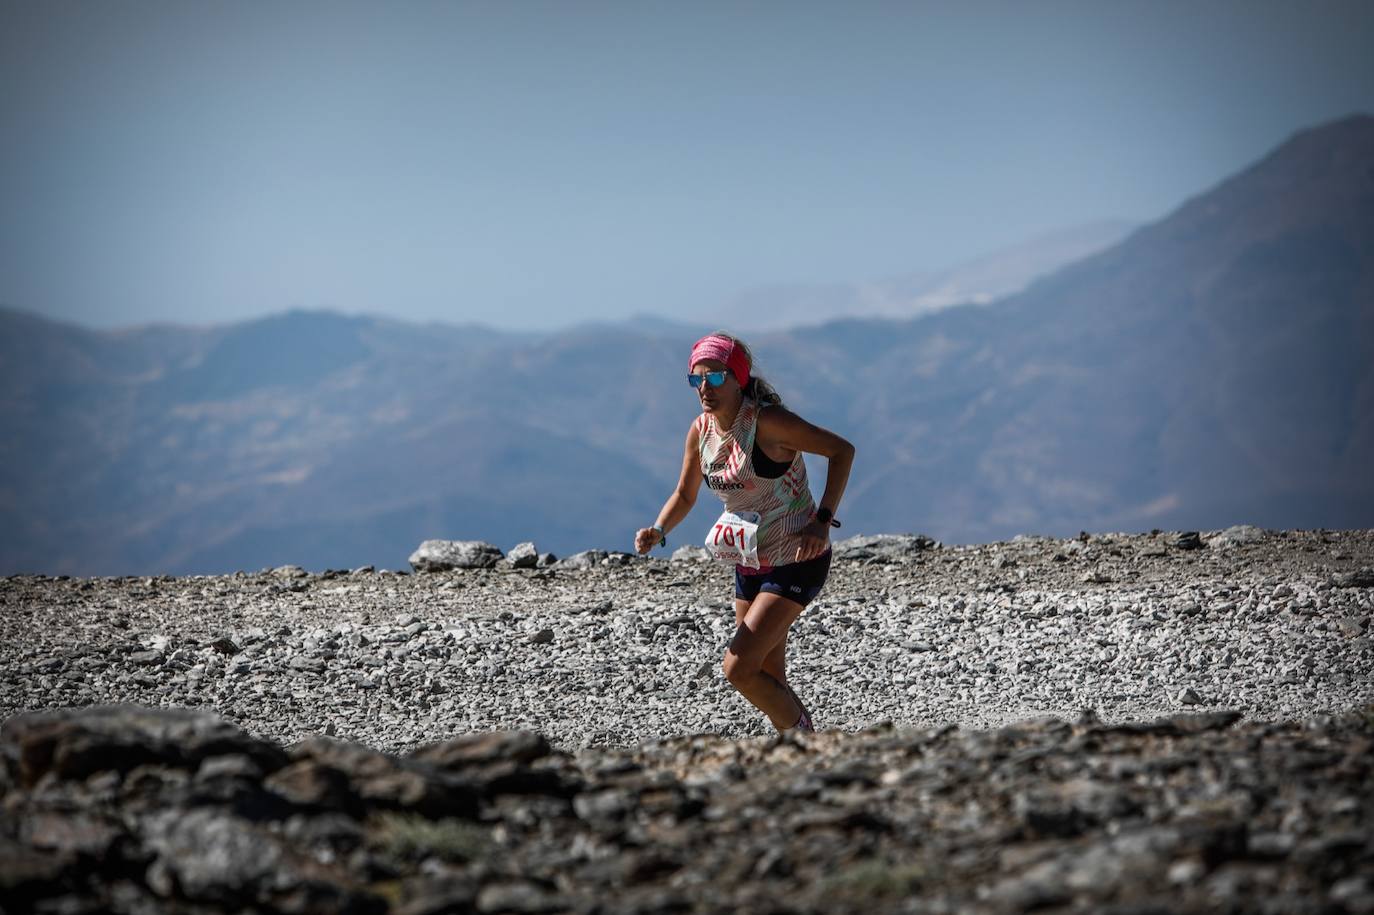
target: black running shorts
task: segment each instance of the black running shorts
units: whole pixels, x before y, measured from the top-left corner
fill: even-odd
[[[752,602],[761,591],[773,593],[805,606],[817,597],[827,579],[833,552],[828,550],[821,555],[809,560],[776,566],[767,572],[745,575],[737,565],[735,580],[735,598]]]

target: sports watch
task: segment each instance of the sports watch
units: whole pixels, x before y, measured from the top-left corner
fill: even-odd
[[[816,520],[824,524],[837,528],[841,527],[841,523],[837,520],[833,518],[833,514],[830,509],[823,507],[818,507],[815,512]]]

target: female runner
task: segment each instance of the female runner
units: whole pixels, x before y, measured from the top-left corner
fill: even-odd
[[[831,558],[829,532],[852,466],[854,447],[840,436],[811,424],[784,408],[777,393],[762,378],[751,375],[753,358],[745,343],[725,333],[713,333],[696,342],[690,356],[688,381],[697,391],[703,410],[688,430],[680,479],[652,526],[636,531],[635,546],[640,555],[666,542],[666,535],[690,513],[703,480],[725,503],[726,512],[707,534],[707,545],[718,558],[735,560],[735,613],[737,628],[723,661],[724,676],[782,732],[815,730],[811,716],[791,688],[785,676],[786,637],[790,626],[820,591],[828,575]],[[808,486],[803,452],[824,456],[828,461],[825,490],[817,507]]]

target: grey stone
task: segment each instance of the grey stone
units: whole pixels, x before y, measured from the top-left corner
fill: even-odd
[[[478,765],[512,761],[526,764],[547,756],[552,750],[544,735],[530,731],[494,731],[464,735],[439,743],[426,746],[414,752],[415,758],[455,771]]]
[[[702,546],[691,544],[685,544],[676,548],[670,556],[670,562],[690,562],[694,563],[711,561],[711,554]]]
[[[1346,616],[1337,620],[1337,625],[1341,633],[1346,636],[1352,638],[1357,638],[1363,635],[1367,624],[1367,620],[1352,616]]]
[[[1215,549],[1221,549],[1260,542],[1266,537],[1267,533],[1264,529],[1250,525],[1235,525],[1207,539],[1207,545]]]
[[[1363,874],[1358,874],[1346,878],[1332,884],[1329,894],[1331,899],[1337,902],[1346,904],[1347,908],[1351,908],[1350,903],[1357,899],[1362,899],[1361,910],[1370,911],[1370,905],[1374,900],[1370,898],[1372,894],[1370,876]]]
[[[511,549],[506,558],[513,568],[535,568],[538,562],[539,554],[533,542],[522,542]]]
[[[1374,568],[1364,567],[1354,572],[1340,573],[1333,576],[1332,583],[1336,588],[1374,588]]]
[[[366,834],[364,825],[352,817],[337,813],[297,813],[286,818],[281,832],[292,844],[343,851],[352,851],[362,844]]]
[[[518,913],[540,913],[566,911],[567,904],[559,895],[527,881],[486,884],[476,898],[476,910],[483,913],[509,912]]]
[[[17,904],[33,897],[52,887],[60,887],[63,874],[72,864],[71,858],[52,851],[39,851],[0,832],[0,888],[8,905],[15,905],[18,912]]]
[[[632,797],[622,789],[609,789],[599,792],[589,792],[578,795],[574,800],[574,807],[579,817],[585,820],[602,820],[610,818],[619,819],[632,810],[635,805]]]
[[[1101,783],[1087,778],[1079,778],[1062,783],[1036,787],[1017,795],[1014,800],[1014,808],[1018,816],[1030,831],[1039,836],[1072,837],[1116,819],[1136,813],[1139,808],[1120,787]]]
[[[401,888],[402,902],[392,911],[397,915],[449,915],[453,913],[474,911],[480,886],[474,877],[467,875],[447,874],[441,877],[425,876],[406,881]],[[498,900],[488,896],[488,904]]]
[[[1187,551],[1201,549],[1204,545],[1198,532],[1196,531],[1186,531],[1178,534],[1173,539],[1172,544],[1175,548]]]
[[[1160,720],[1157,724],[1156,732],[1161,733],[1167,730],[1172,733],[1181,734],[1198,734],[1205,731],[1220,730],[1230,727],[1244,717],[1239,711],[1222,709],[1210,712],[1172,715]]]
[[[98,813],[38,811],[24,818],[20,825],[20,833],[31,847],[65,856],[77,856],[92,860],[101,860],[109,855],[115,843],[127,837],[126,829],[120,821]]]
[[[144,842],[157,857],[150,870],[149,884],[166,897],[176,894],[196,902],[229,906],[267,906],[280,911],[337,911],[375,908],[379,899],[349,886],[341,875],[331,881],[329,872],[283,845],[280,840],[263,829],[216,810],[165,811],[148,819],[143,826]]]
[[[292,804],[303,807],[343,811],[356,814],[362,810],[361,802],[351,789],[350,780],[345,773],[313,759],[302,759],[292,763],[272,774],[265,782],[266,787]]]
[[[602,550],[586,550],[560,560],[554,564],[556,568],[565,569],[590,569],[600,566],[607,558],[609,554]]]
[[[248,756],[240,754],[229,754],[204,758],[196,772],[196,780],[210,780],[227,777],[254,780],[261,780],[265,774],[261,765],[255,760]]]
[[[365,808],[372,809],[409,811],[433,818],[449,816],[472,817],[476,812],[478,794],[471,785],[454,778],[437,767],[423,760],[397,758],[358,744],[316,736],[293,747],[292,755],[299,761],[310,761],[321,767],[334,770],[347,777],[349,791]],[[313,790],[317,780],[313,775],[301,777],[302,790]],[[332,790],[325,783],[320,790]]]
[[[218,653],[231,656],[239,653],[242,649],[232,639],[226,636],[216,637],[210,644],[210,647]]]
[[[268,772],[285,765],[285,753],[275,745],[252,737],[213,713],[171,708],[150,708],[124,705],[21,714],[6,720],[0,728],[0,750],[11,776],[20,784],[32,784],[49,772],[62,779],[80,779],[104,770],[126,772],[142,764],[157,764],[193,770],[207,757],[236,753],[250,757]]]
[[[1297,838],[1292,834],[1277,832],[1260,832],[1249,835],[1247,845],[1249,854],[1257,858],[1276,859],[1286,857],[1297,846]]]
[[[833,556],[837,559],[849,559],[884,558],[894,560],[905,560],[935,548],[937,542],[925,535],[913,534],[855,535],[832,544]]]
[[[503,558],[501,551],[494,545],[481,541],[425,540],[411,555],[408,560],[415,572],[436,572],[457,569],[492,568]]]

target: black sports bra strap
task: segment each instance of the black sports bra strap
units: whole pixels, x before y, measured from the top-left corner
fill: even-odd
[[[765,479],[776,479],[781,477],[787,472],[791,465],[791,461],[781,462],[775,461],[768,457],[760,447],[756,439],[753,445],[751,459],[755,475]]]

